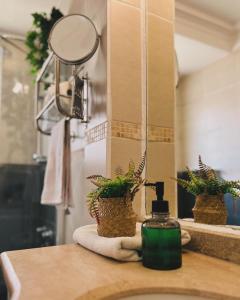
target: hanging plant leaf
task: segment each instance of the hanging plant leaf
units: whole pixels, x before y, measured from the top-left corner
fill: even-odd
[[[33,20],[33,29],[27,33],[25,43],[29,51],[26,58],[29,62],[31,66],[31,72],[34,76],[40,70],[44,62],[48,56],[48,40],[50,32],[55,22],[63,16],[62,12],[54,7],[53,7],[49,18],[46,13],[36,13],[38,12],[32,14]]]

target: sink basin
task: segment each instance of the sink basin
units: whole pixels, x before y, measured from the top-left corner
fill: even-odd
[[[118,299],[121,300],[210,300],[210,298],[203,297],[197,296],[186,295],[174,294],[162,294],[158,293],[160,294],[144,294],[132,296],[128,296],[120,298]]]

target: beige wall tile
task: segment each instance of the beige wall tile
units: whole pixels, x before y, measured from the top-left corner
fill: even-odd
[[[142,10],[139,8],[142,0],[108,0],[110,10],[109,12],[108,29],[110,34],[108,37],[109,72],[108,77],[110,85],[110,96],[112,97],[107,100],[111,109],[111,119],[141,124],[142,119],[142,84],[147,84],[142,79],[142,53],[141,26]],[[148,74],[150,74],[149,81],[148,94],[150,101],[150,124],[166,127],[173,127],[174,115],[174,95],[173,93],[174,87],[172,27],[170,23],[163,20],[158,16],[167,19],[171,19],[171,8],[166,6],[163,1],[158,2],[151,1],[150,11],[155,14],[149,16],[149,63]],[[102,150],[96,146],[100,143],[104,143],[104,140],[97,143],[92,143],[86,147],[85,157],[86,173],[84,176],[93,173],[97,170],[103,170],[107,163],[108,176],[113,176],[115,168],[120,165],[122,168],[127,169],[128,163],[131,158],[137,163],[141,160],[142,152],[142,141],[134,140],[118,137],[112,137],[108,136],[106,140],[106,161]],[[174,182],[170,182],[169,177],[174,175],[174,144],[150,143],[149,164],[150,171],[148,176],[152,180],[164,180],[166,183],[166,198],[171,200],[171,211],[174,211],[175,192],[174,187]],[[139,215],[143,205],[140,192],[134,202],[134,208]],[[91,60],[90,71],[100,70],[98,63],[98,57],[101,53],[95,55],[96,61]],[[106,43],[106,27],[97,26],[102,34],[102,38]],[[87,2],[85,6],[85,10],[92,14],[92,10]],[[103,21],[94,18],[95,23],[100,26]],[[99,112],[96,110],[96,121],[99,120]],[[95,126],[95,117],[91,122]],[[87,192],[90,188],[88,185],[85,187]],[[159,150],[161,154],[161,159],[159,160]],[[101,162],[99,159],[99,153],[101,156]],[[98,99],[95,105],[99,104]],[[160,165],[158,168],[158,160]]]
[[[147,38],[147,70],[148,120],[148,124],[165,128],[169,128],[174,136],[174,124],[175,98],[174,75],[174,63],[173,24],[163,19],[173,20],[174,14],[174,1],[162,0],[156,1],[152,0],[148,0],[148,6],[147,23],[148,27]],[[175,145],[170,138],[171,143],[167,143],[152,141],[148,140],[147,151],[147,179],[152,182],[161,181],[165,181],[165,199],[169,200],[170,211],[172,215],[176,215],[177,208],[176,199],[176,183],[170,178],[175,176]],[[151,201],[156,198],[155,193],[148,189],[146,193],[147,209],[149,214],[151,210]]]
[[[174,10],[175,6],[174,4],[174,0],[147,0],[148,10],[148,12],[156,14],[163,18],[164,18],[170,21],[173,21],[174,17]]]
[[[111,91],[112,119],[134,122],[138,123],[141,122],[141,18],[140,11],[133,7],[124,4],[120,2],[112,1],[111,10],[111,15],[110,30],[111,34],[110,41],[111,45],[110,62]]]
[[[136,165],[140,162],[142,157],[141,147],[141,143],[142,142],[133,140],[121,138],[116,138],[112,137],[111,140],[111,163],[112,169],[111,167],[112,172],[111,176],[115,176],[115,170],[119,165],[122,169],[127,171],[130,158],[131,160],[132,158]],[[140,216],[141,214],[141,196],[140,191],[136,196],[134,203],[133,202],[135,212]]]
[[[114,176],[115,172],[115,169],[119,166],[125,170],[129,169],[128,168],[128,164],[131,158],[137,164],[141,159],[142,156],[141,151],[141,142],[139,141],[122,138],[118,138],[112,137],[111,140],[111,145],[112,151],[111,156],[112,168],[112,172],[111,176]]]
[[[175,177],[175,159],[174,161],[175,153],[175,145],[171,144],[159,143],[154,142],[152,143],[148,143],[147,162],[147,174],[146,179],[151,182],[164,181],[165,185],[165,193],[164,198],[169,201],[170,211],[173,216],[176,212],[176,183],[170,178]],[[147,193],[147,199],[148,213],[151,206],[151,201],[156,198],[152,192],[148,190]]]
[[[140,8],[141,4],[141,0],[117,0],[124,3],[129,4],[136,7]]]
[[[157,16],[148,14],[148,64],[147,69],[148,85],[147,89],[148,93],[148,120],[149,124],[161,126],[172,127],[174,126],[174,111],[175,107],[174,84],[174,56],[173,33],[173,26],[169,23],[157,17]]]

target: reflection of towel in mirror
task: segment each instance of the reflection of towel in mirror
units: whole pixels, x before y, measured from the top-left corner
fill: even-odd
[[[60,95],[69,96],[71,96],[72,88],[72,86],[70,82],[68,81],[62,81],[64,82],[60,82],[59,87],[59,91]],[[55,84],[53,84],[49,86],[46,92],[46,94],[44,98],[44,105],[46,105],[51,99],[55,94]],[[69,103],[69,99],[71,100],[71,98],[64,98],[65,99],[67,103]]]
[[[73,238],[74,242],[79,244],[90,250],[105,256],[113,258],[120,261],[137,261],[141,260],[140,252],[142,247],[141,230],[141,223],[137,223],[137,229],[135,237],[123,237],[109,238],[98,236],[97,231],[97,224],[87,225],[79,228],[74,231]],[[182,245],[187,244],[190,240],[190,236],[188,232],[181,230]]]
[[[51,139],[49,147],[48,159],[45,173],[44,184],[41,200],[41,204],[56,205],[63,204],[66,209],[71,205],[71,194],[70,157],[70,121],[63,119],[53,127],[52,132]]]
[[[58,122],[62,117],[62,116],[57,107],[55,101],[54,101],[52,105],[44,112],[42,116],[43,116],[44,122],[41,123],[41,129],[46,132],[50,131],[50,130],[54,123]],[[61,105],[63,109],[67,112],[71,112],[71,98],[72,86],[68,81],[64,81],[59,84],[60,95],[69,96],[69,98],[65,97],[61,97]],[[51,85],[47,90],[44,99],[44,105],[47,105],[55,96],[55,85]]]

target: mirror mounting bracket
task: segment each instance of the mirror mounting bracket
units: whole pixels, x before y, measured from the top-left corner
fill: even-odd
[[[91,119],[89,115],[89,99],[88,95],[89,83],[88,73],[84,72],[84,67],[83,63],[89,60],[95,53],[99,45],[101,35],[99,35],[93,22],[87,17],[83,15],[73,14],[59,19],[54,25],[49,36],[49,46],[52,52],[40,71],[36,81],[36,112],[38,112],[38,104],[40,97],[39,88],[39,82],[42,81],[45,72],[50,62],[54,59],[55,87],[55,94],[54,99],[51,99],[38,114],[36,118],[37,129],[43,134],[50,135],[51,131],[43,129],[40,124],[40,121],[46,120],[44,114],[48,115],[47,110],[54,106],[63,117],[73,119],[71,118],[77,119],[82,123],[88,123]],[[91,39],[91,43],[86,46],[88,50],[83,56],[76,59],[68,59],[68,57],[60,55],[61,52],[55,50],[53,45],[59,45],[52,43],[52,40],[57,33],[61,32],[61,30],[54,30],[58,27],[64,25],[64,22],[71,22],[71,18],[78,22],[82,22],[88,26],[95,37]],[[62,95],[60,89],[60,84],[61,64],[70,65],[72,66],[72,75],[69,81],[71,81],[71,86],[70,95]],[[71,106],[68,110],[64,107],[62,99],[71,99]],[[70,53],[70,57],[74,57],[74,55],[71,56],[73,48],[71,44]],[[49,119],[48,121],[53,123],[59,121]],[[63,46],[68,45],[65,40]],[[82,76],[78,75],[82,72]]]

